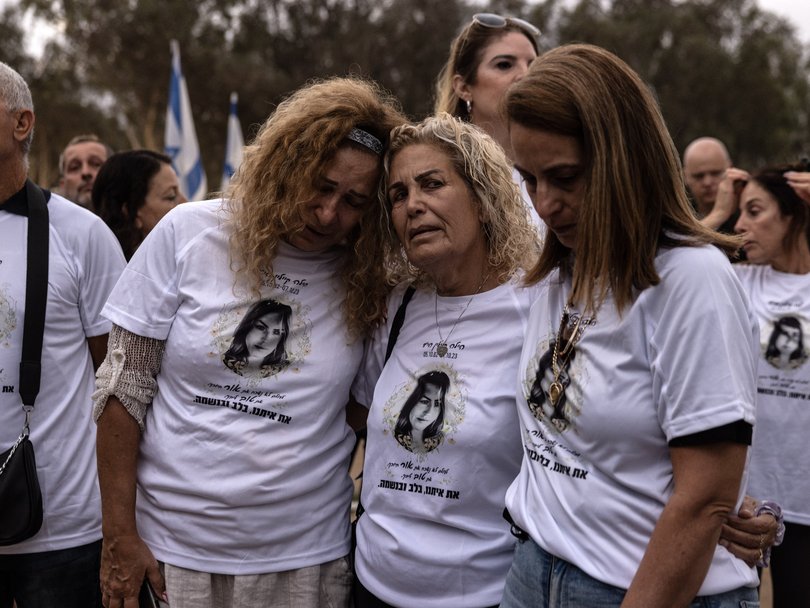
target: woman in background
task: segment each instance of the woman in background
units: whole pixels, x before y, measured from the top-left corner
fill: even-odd
[[[805,435],[810,425],[810,366],[802,337],[810,327],[810,205],[800,197],[803,176],[810,177],[804,164],[764,168],[750,175],[739,170],[730,170],[718,188],[718,202],[723,209],[739,209],[740,215],[734,230],[741,235],[749,264],[736,264],[734,268],[749,296],[759,323],[761,348],[758,364],[758,398],[757,421],[752,450],[749,493],[776,501],[780,505],[785,523],[784,543],[772,549],[771,570],[775,608],[810,606],[810,579],[807,575],[807,565],[810,560],[810,476],[796,473],[810,471],[810,452]],[[769,510],[773,504],[767,501],[759,508]],[[761,555],[760,566],[768,564]]]
[[[115,154],[109,157],[98,172],[92,192],[93,207],[118,238],[125,256],[129,260],[144,238],[171,209],[187,200],[179,188],[179,181],[168,156],[149,150],[133,150]]]
[[[512,151],[506,122],[500,111],[500,105],[508,87],[522,78],[539,52],[538,40],[540,33],[538,28],[524,20],[487,13],[477,13],[451,43],[450,54],[437,80],[434,113],[446,112],[478,126],[493,138],[505,151],[508,158],[512,159]],[[513,172],[513,179],[521,188],[521,193],[531,218],[542,232],[543,228],[517,172]]]

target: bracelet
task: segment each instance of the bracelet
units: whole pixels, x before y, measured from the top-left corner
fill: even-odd
[[[759,503],[754,511],[754,516],[757,517],[763,514],[770,514],[776,520],[777,528],[775,539],[773,544],[767,547],[760,546],[760,555],[756,565],[762,568],[768,567],[771,553],[772,546],[779,546],[783,542],[785,531],[784,519],[781,507],[777,502],[766,500]]]

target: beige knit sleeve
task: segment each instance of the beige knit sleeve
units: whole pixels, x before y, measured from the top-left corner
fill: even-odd
[[[165,347],[165,341],[149,338],[132,333],[114,324],[109,334],[107,355],[96,373],[96,390],[93,394],[93,419],[97,422],[107,403],[109,396],[114,395],[119,399],[127,411],[138,423],[143,432],[145,414],[157,390],[157,383],[155,379],[159,371]]]

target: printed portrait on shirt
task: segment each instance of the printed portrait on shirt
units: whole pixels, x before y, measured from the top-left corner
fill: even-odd
[[[413,453],[422,454],[434,451],[446,441],[453,442],[450,438],[463,418],[463,395],[451,377],[454,373],[449,369],[434,369],[416,376],[415,382],[411,381],[399,389],[386,404],[384,416],[394,438],[400,446]]]
[[[286,302],[276,298],[268,298],[229,307],[221,313],[212,330],[216,352],[225,366],[234,373],[249,379],[260,379],[273,376],[288,368],[294,360],[300,360],[308,350],[309,333],[306,329],[303,313],[295,302]]]
[[[548,424],[554,429],[561,432],[567,430],[579,413],[581,401],[579,387],[572,385],[572,375],[576,373],[576,348],[572,349],[566,358],[558,362],[558,372],[555,377],[553,362],[555,341],[553,337],[546,347],[539,347],[540,355],[529,360],[525,385],[525,395],[529,409],[535,418]],[[553,389],[552,386],[556,381],[557,387]],[[556,395],[556,401],[551,397]]]
[[[803,337],[803,326],[801,320],[795,316],[784,316],[774,321],[765,349],[764,355],[767,362],[778,369],[793,369],[803,365],[807,358]]]

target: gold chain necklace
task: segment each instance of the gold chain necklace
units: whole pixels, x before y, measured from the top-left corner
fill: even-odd
[[[434,314],[437,332],[439,336],[439,341],[436,345],[435,350],[439,357],[444,358],[448,352],[448,343],[454,330],[461,319],[466,312],[475,296],[479,294],[485,283],[489,277],[489,272],[482,279],[477,289],[471,296],[465,305],[459,316],[454,323],[446,339],[442,336],[438,319],[438,288],[435,293],[434,308]]]
[[[548,394],[551,405],[555,408],[565,391],[565,386],[560,380],[560,375],[568,362],[576,344],[580,339],[585,329],[590,322],[590,317],[583,327],[583,315],[579,315],[573,329],[561,351],[559,346],[563,340],[565,330],[569,321],[569,304],[566,304],[562,314],[552,353],[552,371],[554,379],[549,388]]]

